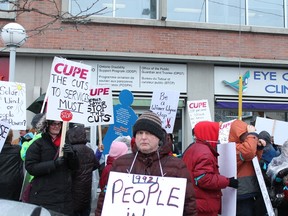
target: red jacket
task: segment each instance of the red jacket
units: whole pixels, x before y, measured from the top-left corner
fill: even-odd
[[[219,123],[213,122],[204,121],[196,124],[194,128],[194,132],[196,137],[196,142],[188,148],[183,156],[183,159],[190,172],[192,179],[196,196],[196,201],[197,205],[198,215],[202,215],[217,216],[221,208],[221,195],[222,197],[221,189],[226,188],[229,183],[229,179],[226,177],[219,174],[217,158],[218,154],[215,150],[211,145],[216,146],[218,140],[219,128]]]
[[[112,164],[115,159],[113,157],[109,156],[108,155],[107,162],[107,163],[101,174],[99,182],[99,186],[101,190],[105,190],[106,186],[108,182],[109,174],[112,167]]]

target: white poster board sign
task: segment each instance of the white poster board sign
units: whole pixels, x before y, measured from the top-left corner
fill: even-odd
[[[72,113],[72,117],[71,122],[80,123],[86,124],[89,97],[90,85],[90,80],[91,66],[61,58],[55,57],[53,63],[52,63],[50,79],[48,92],[47,119],[62,121],[61,114],[62,111],[69,111]]]
[[[190,122],[193,130],[195,124],[201,121],[211,121],[211,115],[209,107],[208,100],[204,99],[205,100],[199,100],[187,101],[187,106],[190,119]]]
[[[114,124],[113,105],[112,92],[110,88],[100,86],[102,87],[99,87],[91,88],[90,93],[90,95],[88,107],[88,112],[87,125],[99,125]]]
[[[288,127],[288,122],[281,121],[277,120],[270,119],[258,117],[256,119],[255,127],[257,131],[255,132],[259,133],[264,130],[268,132],[270,135],[274,137],[274,143],[278,145],[283,145],[285,141],[287,141],[288,139],[286,133],[287,135]]]
[[[1,152],[4,145],[5,141],[7,137],[11,126],[6,122],[0,121],[0,152]]]
[[[257,157],[254,157],[252,161],[253,163],[254,168],[261,191],[265,204],[267,212],[269,216],[275,216],[275,214],[273,210],[272,204],[267,190],[266,186],[261,170]]]
[[[159,212],[162,215],[183,215],[187,179],[170,177],[151,176],[132,174],[114,172],[110,172],[102,213],[101,216],[111,216],[111,211],[117,212],[117,216],[138,215],[159,216]]]
[[[157,114],[160,118],[162,122],[162,128],[164,128],[165,129],[167,133],[173,133],[173,130],[177,111],[180,92],[172,91],[160,91],[158,90],[153,92],[152,101],[151,100],[150,110]]]
[[[6,122],[10,124],[12,129],[15,130],[26,130],[27,128],[26,113],[26,87],[24,83],[1,81],[0,82],[0,120]]]
[[[221,144],[217,145],[217,150],[219,154],[218,160],[219,170],[221,175],[228,177],[228,178],[233,177],[237,178],[237,172],[236,151],[236,147],[234,142],[232,143]],[[237,190],[233,188],[229,187],[228,187],[222,190],[223,197],[222,195],[222,211],[221,216],[227,216],[236,215],[236,206]]]
[[[228,138],[229,140],[229,136],[231,125],[235,120],[230,120],[232,121],[224,122],[222,123],[220,127],[219,134],[219,142],[222,144],[228,143],[229,142]]]

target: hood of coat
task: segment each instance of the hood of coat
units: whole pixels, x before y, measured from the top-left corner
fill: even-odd
[[[239,143],[241,142],[240,137],[243,134],[247,132],[247,128],[248,124],[245,122],[237,119],[233,122],[232,122],[231,126],[228,140],[230,141],[228,142],[234,142]]]
[[[270,134],[266,131],[261,131],[259,134],[259,139],[261,139],[265,140],[266,144],[266,145],[271,144],[271,138]]]
[[[66,143],[75,144],[86,144],[87,142],[86,134],[86,130],[85,130],[84,126],[80,125],[81,126],[76,126],[68,130],[66,136]]]
[[[197,123],[194,128],[194,134],[197,140],[208,143],[213,147],[216,147],[219,137],[219,132],[220,126],[218,122],[203,121]]]

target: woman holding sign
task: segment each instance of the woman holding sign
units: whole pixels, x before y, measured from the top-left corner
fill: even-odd
[[[154,113],[149,111],[143,113],[136,122],[133,127],[133,135],[135,138],[135,145],[132,153],[123,155],[114,161],[109,177],[107,191],[102,191],[99,196],[98,201],[98,205],[94,215],[101,216],[109,215],[104,205],[103,212],[102,209],[104,200],[104,196],[110,196],[109,189],[109,185],[112,173],[117,172],[128,174],[128,176],[136,176],[134,181],[141,180],[137,177],[145,175],[148,179],[153,179],[159,177],[175,177],[175,182],[177,178],[186,180],[186,190],[184,190],[184,197],[180,197],[183,199],[184,205],[183,211],[176,215],[192,216],[196,216],[197,214],[195,197],[190,175],[183,161],[180,159],[169,155],[171,149],[169,145],[163,144],[165,139],[160,118]],[[169,209],[173,210],[178,207],[175,203],[181,198],[176,196],[179,185],[175,184],[171,191],[170,196],[167,200],[162,197],[165,191],[160,191],[161,186],[168,190],[170,185],[167,185],[165,180],[159,184],[156,181],[153,189],[154,193],[149,196],[143,192],[141,195],[137,189],[133,197],[133,186],[138,186],[143,188],[149,183],[145,182],[141,182],[144,178],[141,181],[126,189],[128,190],[119,191],[115,197],[119,198],[122,191],[125,201],[121,205],[126,207],[124,212],[117,212],[117,215],[134,215],[135,208],[141,205],[140,200],[134,198],[137,197],[136,193],[146,200],[143,208],[137,208],[145,212],[140,215],[158,215],[160,209],[166,210]],[[156,196],[159,198],[155,208],[148,208],[155,203],[148,202]]]
[[[32,182],[32,186],[29,197],[29,201],[30,203],[42,206],[53,212],[61,213],[66,215],[70,215],[73,213],[72,198],[72,193],[71,189],[72,185],[71,174],[71,170],[78,169],[78,158],[72,148],[71,144],[64,144],[63,150],[64,156],[59,158],[59,149],[61,137],[62,122],[49,120],[42,118],[45,122],[41,122],[45,125],[42,135],[42,137],[34,141],[27,150],[26,155],[25,167],[29,174],[34,176]]]

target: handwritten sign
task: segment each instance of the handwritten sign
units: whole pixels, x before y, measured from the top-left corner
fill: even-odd
[[[113,105],[112,92],[110,88],[100,86],[102,87],[99,87],[91,88],[90,93],[90,95],[88,107],[88,115],[87,122],[88,120],[88,125],[100,125],[113,124],[114,122]]]
[[[14,130],[25,130],[27,126],[26,115],[26,87],[24,83],[10,82],[0,81],[0,104],[1,102],[0,111],[0,120],[6,122],[12,126],[10,127]]]
[[[7,137],[11,126],[7,123],[2,121],[0,121],[0,152],[1,152],[4,145],[5,141]]]
[[[208,100],[196,100],[192,101],[187,101],[188,113],[189,113],[190,121],[192,128],[194,128],[195,124],[201,121],[211,121],[211,116],[209,107],[208,102]]]
[[[110,171],[107,189],[101,216],[111,216],[111,208],[119,216],[135,215],[148,216],[158,216],[160,211],[164,215],[182,215],[183,213],[186,189],[186,183],[187,179],[181,178],[151,176],[131,174],[112,172]]]
[[[257,116],[255,124],[256,132],[259,133],[264,130],[267,131],[270,135],[274,137],[274,143],[278,145],[283,145],[286,140],[287,142],[287,138],[286,133],[288,130],[288,123],[283,121],[258,117]]]
[[[61,112],[64,110],[70,111],[72,113],[72,117],[71,122],[83,123],[84,125],[88,114],[87,114],[89,98],[90,84],[90,74],[91,66],[86,65],[78,62],[70,61],[69,60],[55,57],[52,66],[48,92],[49,98],[48,97],[47,115],[47,119],[49,119],[61,121]]]
[[[254,157],[252,161],[257,178],[261,191],[266,208],[267,212],[269,216],[275,216],[275,214],[273,210],[272,204],[267,190],[266,186],[261,170],[257,157]]]
[[[160,91],[158,90],[153,92],[152,101],[151,100],[150,110],[157,114],[160,118],[162,122],[162,126],[166,131],[168,133],[173,133],[173,131],[178,104],[180,92],[170,91]]]
[[[226,122],[222,123],[219,131],[219,142],[222,144],[228,143],[229,142],[228,137],[229,139],[229,136],[231,125],[235,120],[233,120]]]

